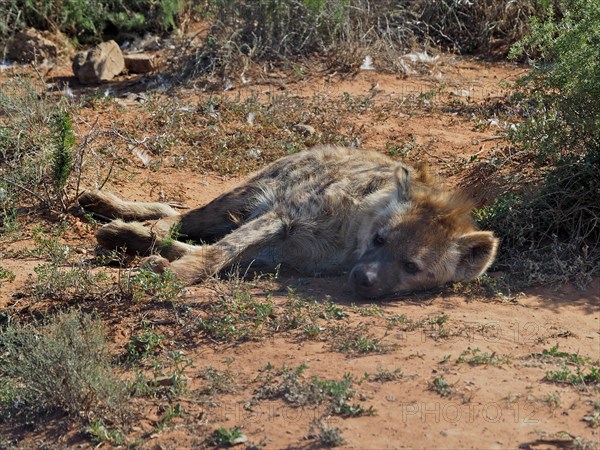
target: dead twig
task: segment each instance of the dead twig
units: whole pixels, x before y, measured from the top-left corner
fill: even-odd
[[[5,177],[0,176],[0,180],[12,185],[38,199],[42,204],[47,205],[48,201],[38,194],[16,182]]]

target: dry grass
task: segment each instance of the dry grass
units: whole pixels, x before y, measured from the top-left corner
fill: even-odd
[[[202,45],[186,41],[175,57],[184,68],[181,72],[192,78],[206,75],[220,81],[242,78],[256,65],[269,64],[287,65],[301,63],[303,58],[318,55],[329,69],[347,72],[357,70],[367,55],[377,60],[379,70],[403,73],[407,72],[400,56],[416,48],[441,48],[462,53],[479,51],[506,54],[508,48],[528,30],[528,18],[540,12],[535,0],[514,1],[510,0],[471,2],[448,0],[433,2],[416,0],[400,3],[387,0],[375,2],[367,0],[318,0],[314,1],[294,0],[255,2],[244,0],[235,1],[217,0],[212,7],[212,25]]]
[[[24,325],[12,325],[0,333],[0,345],[3,350],[0,378],[3,388],[0,407],[4,417],[21,417],[33,414],[59,411],[88,422],[100,419],[121,421],[128,415],[126,385],[115,377],[110,364],[111,358],[106,338],[100,322],[77,312],[56,315],[45,323]]]

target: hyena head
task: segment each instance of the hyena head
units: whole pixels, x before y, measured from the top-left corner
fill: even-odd
[[[387,296],[395,293],[435,287],[453,281],[469,280],[481,275],[491,264],[495,256],[498,243],[492,232],[476,230],[471,217],[472,203],[462,194],[444,192],[433,186],[424,170],[411,174],[401,165],[395,172],[396,190],[391,201],[374,216],[364,228],[359,259],[350,274],[350,280],[359,295],[371,298]]]

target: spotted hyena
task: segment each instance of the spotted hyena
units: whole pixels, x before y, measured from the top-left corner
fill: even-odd
[[[147,263],[157,271],[171,270],[177,277],[188,283],[196,283],[234,264],[255,261],[273,267],[282,264],[312,275],[349,274],[349,282],[359,295],[370,298],[441,285],[447,282],[472,279],[483,273],[494,259],[498,241],[490,231],[477,231],[471,219],[472,203],[460,193],[446,191],[434,182],[425,170],[410,168],[379,153],[332,146],[322,146],[280,159],[252,176],[247,181],[204,206],[181,214],[165,204],[122,201],[113,195],[97,191],[87,191],[80,198],[80,204],[86,209],[114,220],[100,228],[96,235],[99,244],[108,249],[120,248],[129,253],[149,256]],[[127,221],[154,220],[148,223]]]

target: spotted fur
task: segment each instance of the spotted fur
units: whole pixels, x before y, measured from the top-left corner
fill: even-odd
[[[158,203],[125,202],[112,195],[88,190],[79,201],[84,208],[115,220],[100,228],[97,234],[98,243],[107,248],[121,248],[130,253],[150,256],[149,262],[159,271],[169,269],[188,283],[196,283],[236,263],[255,260],[272,267],[282,263],[310,275],[349,274],[349,282],[360,296],[381,297],[394,293],[437,286],[449,282],[475,278],[485,271],[494,259],[498,242],[491,232],[476,230],[471,218],[472,203],[463,194],[442,190],[424,167],[410,168],[379,153],[334,146],[322,146],[280,159],[254,175],[249,180],[202,207],[180,214]],[[157,219],[157,213],[161,218],[149,225],[121,221]]]

